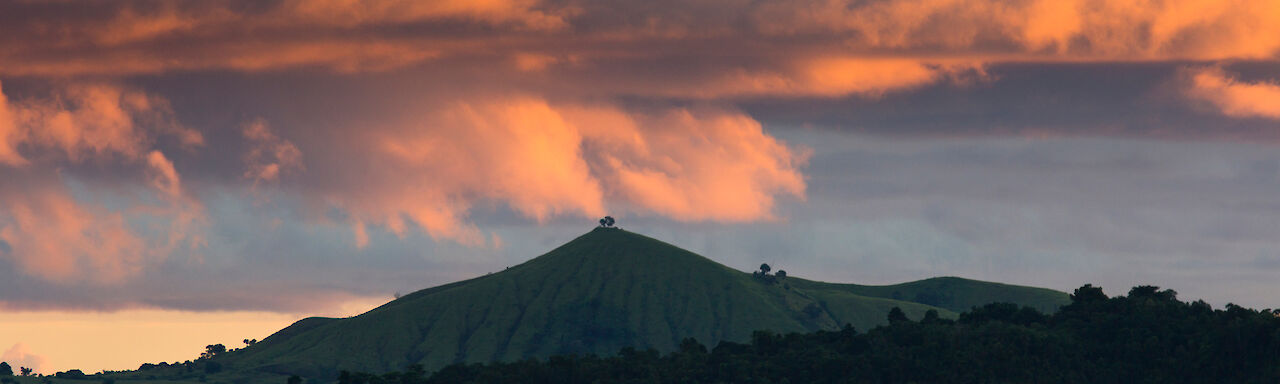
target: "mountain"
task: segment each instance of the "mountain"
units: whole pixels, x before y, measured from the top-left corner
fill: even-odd
[[[315,318],[303,319],[256,344],[223,356],[223,364],[241,369],[329,378],[339,370],[378,372],[400,369],[417,362],[430,371],[457,362],[507,361],[566,353],[613,354],[625,346],[672,351],[684,337],[692,337],[711,347],[723,340],[746,341],[753,331],[800,332],[838,328],[847,323],[864,330],[886,322],[886,313],[898,306],[911,318],[918,318],[933,309],[946,318],[973,306],[1003,300],[1051,312],[1070,301],[1065,293],[1044,289],[991,283],[948,277],[888,286],[832,284],[791,277],[763,278],[726,267],[706,258],[652,238],[614,228],[598,228],[539,257],[497,273],[414,292],[358,316],[343,319]]]

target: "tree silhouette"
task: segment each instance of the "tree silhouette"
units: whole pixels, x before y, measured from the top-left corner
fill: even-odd
[[[11,366],[6,362],[0,362],[0,376],[13,376],[13,371]]]
[[[888,313],[888,321],[891,325],[895,324],[904,323],[909,321],[904,312],[900,308],[895,306]]]
[[[762,263],[760,267],[760,271],[764,274],[768,274],[771,270],[771,267],[766,263]]]
[[[25,377],[27,376],[31,376],[33,369],[28,367],[20,367],[20,374]]]
[[[606,228],[613,227],[615,223],[615,219],[610,216],[605,216],[599,220],[600,226]]]
[[[1089,285],[1076,292],[1077,301],[1049,314],[1007,303],[994,303],[959,314],[957,321],[941,317],[936,309],[925,312],[918,321],[909,320],[901,308],[893,308],[892,324],[858,332],[850,324],[838,331],[780,335],[769,332],[754,332],[748,344],[725,341],[708,351],[692,339],[685,339],[669,354],[625,348],[613,357],[570,354],[535,360],[470,364],[461,362],[439,370],[429,377],[414,369],[380,375],[342,371],[338,384],[422,384],[472,382],[584,382],[742,383],[911,382],[934,383],[1017,382],[1073,383],[1078,382],[1225,382],[1277,382],[1276,362],[1280,360],[1280,320],[1272,309],[1259,311],[1232,305],[1217,310],[1202,302],[1179,302],[1173,291],[1141,286],[1128,295],[1106,298],[1100,289]],[[826,312],[814,302],[803,311],[815,320]]]
[[[779,271],[775,273],[775,276],[780,279],[786,278],[787,274],[785,270],[779,270]]]
[[[83,371],[79,369],[71,369],[64,372],[58,372],[54,374],[54,377],[61,379],[80,380],[85,379],[87,375]]]
[[[207,345],[205,351],[200,355],[200,359],[210,359],[219,355],[227,351],[226,347],[222,344],[216,344],[212,345]]]
[[[1098,302],[1107,300],[1108,298],[1100,287],[1096,287],[1091,284],[1087,284],[1076,289],[1072,295],[1070,295],[1071,299],[1074,303],[1079,303]]]

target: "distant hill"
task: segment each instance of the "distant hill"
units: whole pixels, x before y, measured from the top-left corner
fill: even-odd
[[[957,312],[991,302],[1011,302],[1051,312],[1071,301],[1065,293],[1045,289],[999,284],[947,277],[888,286],[869,286],[816,282],[793,277],[769,279],[738,271],[664,242],[619,229],[598,228],[539,257],[497,273],[414,292],[356,317],[342,319],[312,318],[302,320],[251,346],[225,355],[220,361],[235,369],[329,378],[339,370],[378,372],[402,369],[417,362],[431,371],[456,362],[508,361],[569,353],[610,355],[624,347],[653,348],[663,352],[674,350],[682,339],[690,336],[707,345],[749,339],[753,331],[800,332],[837,329],[847,323],[864,330],[885,323],[888,310],[898,306],[913,320],[934,309],[944,318],[954,318]]]

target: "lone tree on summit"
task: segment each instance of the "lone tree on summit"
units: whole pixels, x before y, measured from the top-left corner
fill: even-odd
[[[609,228],[614,226],[615,222],[614,218],[610,216],[604,216],[606,217],[600,219],[599,222],[601,227]]]

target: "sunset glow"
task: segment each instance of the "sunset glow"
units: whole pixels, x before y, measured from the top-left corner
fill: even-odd
[[[404,293],[504,270],[588,231],[605,214],[743,271],[764,262],[784,264],[793,276],[873,284],[951,275],[1064,290],[1089,282],[1121,290],[1143,283],[1175,288],[1186,298],[1274,309],[1280,286],[1280,75],[1280,0],[800,0],[796,1],[304,0],[125,1],[15,1],[0,5],[0,361],[50,374],[75,368],[90,372],[193,359],[209,344],[261,339],[305,316],[354,316]]]

